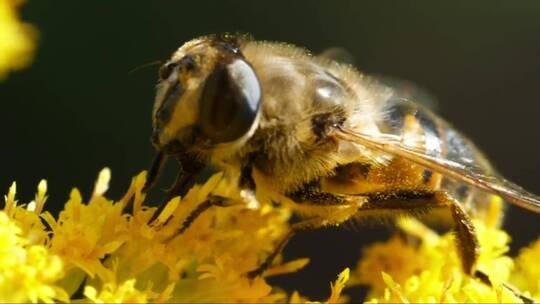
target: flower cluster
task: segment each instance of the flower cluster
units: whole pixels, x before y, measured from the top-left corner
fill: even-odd
[[[57,218],[43,209],[47,198],[45,180],[40,183],[34,200],[27,204],[16,202],[16,188],[14,183],[5,197],[5,206],[0,215],[0,302],[44,302],[81,300],[94,303],[125,302],[137,303],[148,302],[308,302],[297,291],[290,295],[278,287],[269,285],[266,280],[267,276],[292,272],[302,268],[309,260],[277,261],[263,276],[252,280],[245,274],[255,269],[272,250],[289,229],[290,210],[286,207],[270,205],[248,206],[241,204],[224,207],[212,207],[201,213],[186,231],[178,234],[178,227],[211,195],[235,198],[233,188],[221,174],[214,175],[205,184],[193,187],[185,197],[171,199],[157,215],[157,208],[145,206],[145,195],[142,191],[146,175],[145,171],[135,177],[125,195],[116,202],[105,197],[111,173],[105,168],[100,174],[90,199],[85,203],[77,189],[72,190],[68,201]],[[348,285],[365,284],[372,288],[368,300],[372,302],[521,302],[503,283],[510,282],[529,296],[538,297],[540,289],[540,273],[533,266],[540,258],[540,241],[525,249],[514,261],[506,255],[509,236],[494,226],[475,222],[482,247],[478,268],[486,272],[495,284],[490,287],[462,273],[451,233],[440,236],[418,222],[410,220],[400,223],[401,230],[416,240],[416,244],[396,236],[386,242],[364,249],[363,256],[354,271],[344,270],[332,285],[327,303],[345,302],[348,298],[342,294]]]
[[[497,227],[502,201],[498,197],[494,197],[491,205],[495,212],[490,212],[492,217],[483,221],[475,220],[474,222],[481,249],[477,265],[478,270],[488,275],[493,286],[489,286],[482,282],[463,273],[456,246],[455,235],[448,233],[441,236],[414,219],[401,219],[399,225],[409,238],[417,239],[417,244],[396,235],[386,242],[375,244],[363,250],[363,257],[359,262],[354,274],[353,282],[371,286],[369,298],[369,303],[426,303],[430,302],[471,303],[523,303],[521,296],[539,298],[540,274],[536,266],[540,260],[540,241],[523,250],[517,258],[513,259],[507,255],[510,239],[509,235]]]
[[[34,41],[37,35],[35,29],[30,25],[19,21],[16,9],[23,2],[19,0],[0,0],[0,80],[6,77],[9,72],[13,70],[18,70],[29,65],[31,61],[35,46]]]
[[[178,234],[178,228],[186,219],[210,194],[230,197],[234,197],[227,182],[218,174],[209,179],[204,185],[193,187],[185,197],[172,199],[155,219],[151,221],[157,208],[144,206],[145,195],[142,191],[145,181],[145,171],[134,178],[125,196],[115,203],[103,196],[108,187],[111,172],[105,168],[99,176],[90,200],[86,203],[77,189],[72,190],[70,198],[57,218],[42,209],[46,199],[46,183],[41,181],[35,200],[26,205],[17,203],[15,199],[16,188],[14,183],[5,198],[6,204],[0,215],[0,241],[4,252],[0,260],[0,299],[8,301],[69,301],[82,284],[84,299],[95,302],[224,302],[282,302],[288,300],[288,295],[267,283],[264,277],[248,280],[246,273],[256,268],[264,257],[268,255],[287,231],[290,212],[286,208],[264,205],[257,208],[247,208],[241,205],[211,208],[201,214],[184,233]],[[283,274],[303,267],[309,260],[301,259],[275,265],[267,271],[267,275]],[[330,299],[337,301],[346,280],[343,274],[333,288]],[[298,293],[292,299],[302,299]]]

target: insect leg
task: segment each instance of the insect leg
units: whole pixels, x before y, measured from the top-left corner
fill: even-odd
[[[186,231],[201,214],[210,208],[214,206],[221,207],[226,207],[232,205],[229,199],[219,196],[211,196],[196,207],[186,218],[179,229],[174,233],[163,241],[168,242]]]
[[[445,192],[440,191],[434,192],[426,191],[403,190],[397,191],[366,194],[369,200],[360,207],[359,212],[366,211],[395,211],[399,210],[410,211],[421,211],[431,207],[444,207],[449,208],[455,224],[458,246],[458,250],[461,257],[462,267],[466,273],[478,279],[489,287],[493,286],[489,276],[480,270],[473,270],[479,253],[479,246],[474,227],[469,217],[459,202]],[[508,284],[504,283],[502,285],[526,303],[534,303],[534,300],[522,294],[514,287]]]
[[[351,218],[357,211],[362,201],[359,196],[340,195],[320,190],[320,180],[316,180],[307,183],[301,188],[293,192],[287,193],[288,197],[298,204],[313,205],[325,207],[329,208],[329,214],[325,217],[315,217],[296,223],[292,224],[289,231],[278,244],[272,252],[257,269],[251,271],[246,275],[250,278],[254,278],[263,274],[266,269],[272,264],[274,260],[283,250],[290,239],[296,234],[300,232],[305,232],[312,231],[333,225],[341,224]]]
[[[344,196],[328,192],[321,191],[320,180],[315,180],[305,184],[299,189],[293,192],[287,193],[287,197],[291,198],[291,199],[299,204],[313,205],[326,206],[333,206],[347,204],[346,197]]]
[[[309,231],[324,227],[324,219],[320,218],[313,218],[315,219],[306,220],[292,225],[288,233],[283,237],[278,244],[274,249],[271,254],[266,257],[263,263],[259,265],[257,269],[251,271],[247,274],[248,278],[252,279],[264,273],[264,272],[273,262],[278,255],[282,252],[286,245],[293,236],[299,232],[305,231]]]
[[[230,204],[228,199],[220,196],[211,196],[196,207],[186,218],[179,229],[168,239],[171,239],[181,234],[187,230],[191,225],[202,213],[210,208],[210,207],[215,206],[222,207],[229,206]]]
[[[197,175],[204,167],[204,165],[196,160],[181,155],[176,157],[180,164],[180,169],[175,180],[172,187],[167,190],[167,196],[163,203],[159,205],[157,209],[152,216],[149,222],[153,222],[165,208],[167,202],[173,198],[180,195],[181,196],[185,195],[194,184],[194,180]]]
[[[167,158],[162,152],[157,152],[156,156],[155,157],[152,162],[150,169],[147,176],[147,179],[143,188],[143,192],[146,192],[152,188],[156,183],[159,177],[162,170],[164,164]]]
[[[474,227],[469,217],[461,205],[453,198],[445,192],[440,191],[412,190],[393,190],[395,191],[361,194],[368,197],[368,201],[360,207],[359,214],[363,211],[391,211],[424,212],[430,208],[439,207],[443,207],[448,208],[451,213],[456,232],[458,248],[462,263],[463,270],[468,274],[474,275],[474,265],[477,259],[479,251],[479,246]]]
[[[283,250],[288,242],[292,238],[298,233],[312,231],[330,226],[338,225],[346,221],[357,213],[359,204],[356,204],[352,203],[345,203],[340,206],[335,206],[329,207],[329,212],[328,216],[322,217],[313,217],[291,225],[289,232],[282,238],[271,254],[267,256],[262,264],[258,266],[258,268],[252,271],[247,274],[248,278],[252,279],[264,273],[272,264],[275,259]],[[359,202],[358,197],[354,197],[353,200]],[[314,203],[314,205],[319,205],[321,204]],[[309,201],[304,203],[309,204]],[[328,195],[332,195],[330,192]]]
[[[169,239],[171,239],[187,230],[191,225],[201,214],[212,206],[223,207],[231,206],[234,202],[227,198],[215,195],[212,195],[202,203],[198,205],[196,209],[189,214],[175,234]],[[186,175],[182,172],[180,172],[174,185],[169,192],[169,195],[171,199],[175,196],[180,195],[184,195],[194,184],[193,178],[205,168],[203,164],[199,162],[191,162],[190,166],[186,167],[189,179],[185,177]],[[251,176],[251,167],[247,165],[242,168],[241,178],[239,182],[239,187],[244,189],[255,190],[255,185]],[[159,214],[157,211],[154,215]]]
[[[166,202],[173,198],[177,196],[184,196],[195,183],[195,179],[198,174],[204,169],[205,165],[197,160],[186,156],[182,155],[177,157],[181,167],[178,174],[172,187],[167,190],[167,195]]]
[[[435,192],[435,201],[445,205],[450,209],[454,222],[456,231],[458,250],[460,254],[463,268],[466,273],[472,275],[477,276],[474,271],[475,264],[479,254],[480,249],[474,226],[473,225],[470,218],[461,204],[448,194],[445,192]]]

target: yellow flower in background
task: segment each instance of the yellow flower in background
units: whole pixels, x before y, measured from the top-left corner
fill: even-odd
[[[99,303],[120,302],[224,302],[305,303],[310,301],[298,292],[289,294],[265,281],[268,276],[293,272],[305,266],[309,260],[278,261],[261,277],[249,281],[245,274],[256,268],[289,229],[290,210],[283,206],[263,205],[257,207],[234,204],[224,207],[212,207],[201,214],[183,234],[176,233],[183,222],[211,195],[235,198],[234,188],[218,173],[204,184],[193,187],[184,198],[173,198],[152,222],[156,207],[145,207],[145,196],[142,190],[146,176],[144,172],[135,177],[125,195],[116,202],[104,197],[110,178],[110,170],[104,169],[99,175],[91,198],[86,203],[77,189],[73,189],[63,211],[56,218],[43,209],[47,198],[45,181],[40,182],[35,199],[26,205],[16,201],[16,184],[11,186],[5,198],[5,207],[0,213],[0,302],[28,302],[79,301]],[[534,266],[540,258],[540,240],[525,250],[514,260],[507,256],[509,236],[494,226],[475,222],[482,249],[478,268],[488,274],[495,285],[490,287],[462,273],[452,234],[439,235],[417,221],[409,220],[401,223],[400,228],[415,242],[407,241],[401,236],[395,236],[386,242],[374,244],[365,249],[355,271],[344,270],[330,287],[327,303],[347,303],[346,287],[361,284],[370,286],[369,302],[521,302],[503,283],[509,282],[529,296],[538,297],[540,273]],[[82,290],[82,294],[75,294],[75,290]]]
[[[8,216],[8,206],[19,208],[14,206],[15,186],[14,184],[6,197],[6,210],[0,213],[0,302],[23,302],[30,301],[35,302],[39,301],[50,302],[56,299],[65,301],[69,299],[65,291],[54,284],[63,276],[63,263],[60,257],[51,254],[43,244],[36,244],[30,225],[23,228],[20,226],[25,226],[25,222],[19,222]],[[36,214],[27,210],[27,214]]]
[[[74,189],[57,219],[48,212],[43,212],[43,205],[46,200],[46,183],[41,181],[35,200],[28,205],[18,204],[15,195],[15,183],[5,197],[6,204],[0,218],[0,241],[4,252],[0,261],[0,275],[10,279],[0,281],[0,299],[15,301],[68,301],[84,283],[84,300],[98,303],[115,302],[282,302],[288,300],[288,294],[269,285],[264,278],[249,280],[245,274],[256,268],[288,230],[290,213],[288,209],[267,205],[254,209],[240,205],[209,209],[193,222],[192,226],[182,234],[177,234],[177,230],[186,219],[210,194],[235,197],[220,173],[211,178],[203,186],[196,186],[184,197],[171,200],[155,221],[149,222],[157,208],[143,206],[145,196],[142,192],[146,174],[142,173],[134,178],[125,196],[117,202],[107,199],[104,194],[108,187],[111,172],[105,168],[99,175],[92,197],[84,203],[78,190]],[[306,258],[278,264],[268,270],[266,276],[296,271],[308,263]],[[23,263],[35,267],[29,271],[13,272],[11,268]],[[343,287],[342,279],[332,290],[332,299],[338,299]],[[35,280],[24,284],[26,276]],[[19,262],[20,255],[27,257]],[[130,205],[131,213],[125,210]]]
[[[8,72],[21,69],[27,66],[31,63],[35,47],[35,41],[37,34],[36,30],[30,25],[20,21],[16,9],[24,2],[20,0],[0,0],[0,81],[7,77]]]
[[[540,281],[540,273],[531,266],[539,264],[540,246],[528,248],[515,259],[519,263],[529,265],[523,269],[514,269],[514,263],[510,257],[506,255],[510,238],[505,232],[494,226],[488,226],[479,220],[474,222],[479,239],[481,250],[477,265],[477,269],[487,274],[494,286],[490,287],[476,279],[469,277],[462,272],[453,233],[448,233],[440,236],[416,220],[407,219],[400,222],[401,228],[411,236],[419,238],[420,243],[416,245],[405,241],[399,236],[395,236],[389,241],[375,244],[365,249],[355,272],[354,283],[372,286],[368,299],[370,303],[440,303],[445,302],[456,303],[522,303],[522,299],[516,296],[505,284],[511,283],[526,296],[531,297],[531,291],[539,290],[531,287]],[[523,280],[511,279],[511,274]]]
[[[516,271],[512,273],[511,280],[515,285],[530,292],[535,299],[540,299],[540,267],[538,267],[540,260],[540,239],[538,239],[528,247],[523,249],[515,260],[515,265]]]
[[[146,292],[137,290],[135,287],[135,280],[129,280],[118,286],[113,283],[108,283],[104,284],[102,290],[98,293],[94,287],[90,286],[85,286],[84,294],[91,302],[96,303],[118,303],[122,302],[129,303],[144,303],[148,302],[148,296]]]

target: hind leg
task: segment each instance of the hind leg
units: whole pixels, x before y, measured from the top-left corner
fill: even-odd
[[[311,190],[306,197],[310,199],[299,204],[322,206],[337,210],[341,208],[346,208],[347,212],[337,216],[332,214],[327,218],[314,218],[293,224],[289,232],[278,244],[275,249],[256,270],[249,273],[249,277],[254,277],[263,273],[272,263],[288,242],[296,233],[311,231],[334,225],[338,225],[349,219],[356,214],[360,215],[375,212],[392,216],[399,212],[403,212],[414,216],[432,208],[448,208],[452,215],[456,230],[458,249],[461,259],[464,272],[474,276],[474,268],[478,255],[479,247],[474,228],[468,215],[459,203],[445,192],[437,192],[421,190],[399,190],[384,192],[367,193],[359,195],[337,195],[332,193],[318,192]],[[346,202],[358,202],[361,201],[357,206]],[[293,197],[298,199],[297,194]],[[479,279],[483,277],[478,274]]]

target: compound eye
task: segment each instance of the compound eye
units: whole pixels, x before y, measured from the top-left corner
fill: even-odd
[[[238,139],[247,134],[256,122],[261,100],[261,88],[256,75],[252,68],[248,63],[241,59],[236,59],[230,63],[225,64],[221,63],[216,65],[212,73],[207,78],[199,101],[200,113],[200,126],[204,135],[214,143],[219,143],[230,142]]]

